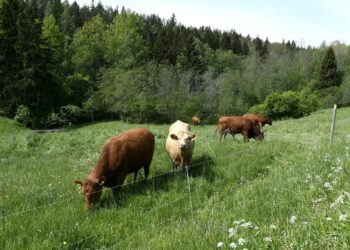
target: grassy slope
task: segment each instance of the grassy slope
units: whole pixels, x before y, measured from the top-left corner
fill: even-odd
[[[146,125],[156,136],[156,149],[151,168],[151,179],[146,183],[141,182],[124,187],[119,201],[114,204],[110,189],[105,189],[100,202],[100,207],[94,211],[85,211],[84,198],[73,181],[79,178],[85,178],[96,161],[100,150],[106,139],[136,125],[114,122],[99,123],[63,132],[40,134],[18,127],[15,123],[4,118],[0,119],[0,249],[96,248],[127,249],[214,249],[220,240],[224,243],[223,248],[228,248],[230,242],[238,243],[238,238],[244,238],[246,242],[237,248],[260,249],[340,249],[349,248],[350,210],[349,180],[350,140],[350,109],[338,110],[334,145],[328,145],[328,135],[332,110],[321,110],[304,119],[280,121],[265,129],[265,140],[260,143],[252,141],[245,145],[241,137],[229,137],[222,143],[218,142],[214,126],[193,127],[197,137],[193,165],[190,180],[194,210],[190,211],[186,176],[184,172],[166,174],[170,169],[170,160],[164,148],[168,125]],[[238,225],[233,222],[241,219],[252,223],[252,227]],[[227,230],[232,227],[237,229],[237,233],[230,238]],[[340,215],[347,215],[346,221],[339,221]],[[292,215],[297,217],[293,224],[290,220]],[[272,241],[266,242],[265,237],[270,237]],[[273,230],[270,225],[277,226]]]

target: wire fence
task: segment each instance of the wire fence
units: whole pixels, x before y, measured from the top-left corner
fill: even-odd
[[[13,213],[7,214],[3,216],[0,217],[0,221],[14,216],[21,215],[48,207],[64,203],[73,200],[76,194],[72,194],[71,192],[68,194],[72,195],[72,197],[64,200],[57,201],[39,206],[25,210]],[[137,180],[133,182],[129,182],[124,184],[118,185],[111,187],[112,188],[119,188],[123,187],[140,182],[157,178],[164,175],[168,175],[172,173],[178,172],[182,169],[179,169],[174,171],[170,171],[163,173],[155,175],[149,178],[144,178]],[[214,160],[208,160],[203,162],[197,163],[192,165],[191,168],[198,166],[214,162],[212,161]],[[88,193],[90,194],[99,193],[97,192],[91,192],[93,193]]]

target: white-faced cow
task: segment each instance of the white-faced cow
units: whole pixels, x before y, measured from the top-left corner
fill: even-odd
[[[195,143],[194,139],[196,135],[190,131],[190,125],[179,120],[170,126],[169,133],[166,142],[166,149],[170,156],[172,160],[173,169],[176,169],[179,165],[183,168],[189,168],[191,164]]]

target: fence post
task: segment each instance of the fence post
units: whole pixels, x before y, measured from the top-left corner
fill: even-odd
[[[189,166],[186,166],[186,171],[188,186],[189,196],[190,206],[192,218],[193,220],[193,211],[192,198],[190,185],[189,174],[188,172]]]
[[[337,104],[334,104],[333,113],[331,127],[329,138],[329,143],[332,143],[333,141],[334,132],[335,128],[336,114]]]

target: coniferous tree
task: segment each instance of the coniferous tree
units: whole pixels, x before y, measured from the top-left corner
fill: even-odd
[[[332,47],[329,47],[326,52],[326,53],[323,58],[320,70],[319,77],[319,88],[321,89],[325,89],[334,86],[338,86],[340,83],[340,77],[339,73],[337,69],[337,63],[334,51]]]
[[[244,39],[242,49],[242,54],[244,55],[248,55],[249,53],[249,47],[247,42],[248,41]]]
[[[226,32],[225,31],[222,35],[221,42],[221,49],[226,50],[232,50],[232,45],[230,35]]]
[[[0,13],[0,60],[0,106],[5,112],[5,113],[13,115],[15,111],[16,107],[11,107],[11,98],[13,98],[13,86],[19,79],[18,71],[20,67],[20,61],[19,59],[20,51],[18,51],[19,43],[19,28],[18,26],[20,14],[22,13],[24,7],[23,5],[23,1],[19,0],[5,0],[1,2]]]
[[[237,33],[235,32],[233,32],[232,39],[232,45],[233,51],[234,53],[239,55],[242,54],[242,45],[239,37]]]

